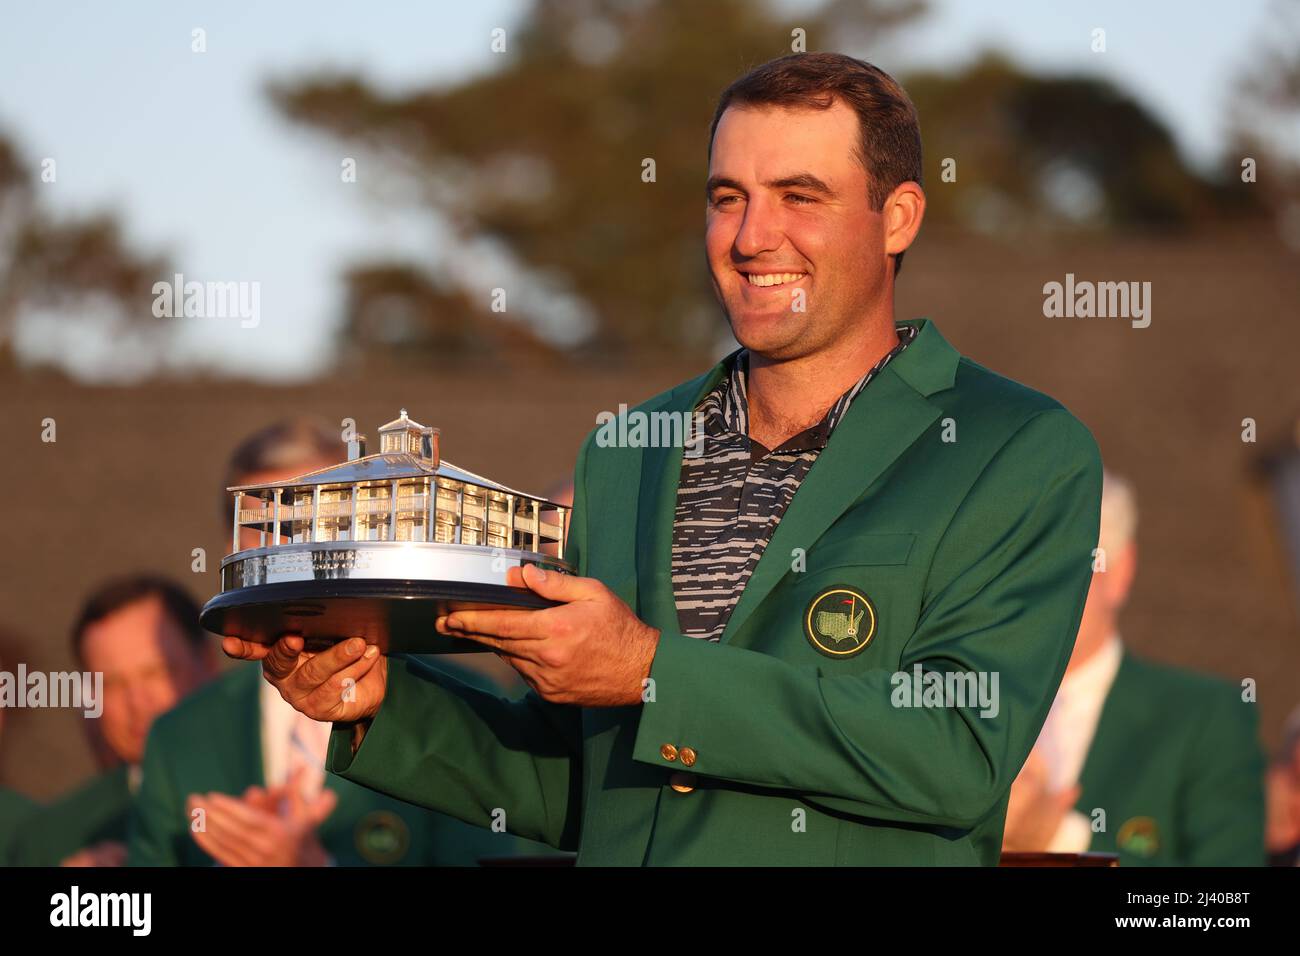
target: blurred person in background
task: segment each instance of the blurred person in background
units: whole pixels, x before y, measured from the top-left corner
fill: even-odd
[[[338,777],[325,778],[324,759],[331,726],[301,716],[264,680],[257,665],[239,665],[158,721],[148,740],[139,795],[133,814],[129,854],[130,865],[331,865],[472,865],[483,857],[515,855],[522,847],[515,837],[475,828],[454,819],[386,797]],[[280,422],[250,435],[232,454],[222,487],[275,482],[338,463],[345,453],[341,435],[319,422],[299,419]],[[482,686],[492,684],[480,671],[438,662],[458,676]],[[244,528],[240,549],[259,547],[259,534]],[[223,491],[221,521],[228,528],[231,496]]]
[[[1137,503],[1133,487],[1120,476],[1104,474],[1100,542],[1105,563],[1094,572],[1071,659],[1045,725],[1011,792],[1004,838],[1004,851],[1118,852],[1121,865],[1261,865],[1264,861],[1263,756],[1258,742],[1256,704],[1243,701],[1239,688],[1223,680],[1139,658],[1124,646],[1117,621],[1128,597],[1137,567]]]
[[[38,804],[20,792],[4,786],[0,786],[0,866],[11,865],[10,855],[14,838],[19,834],[28,815],[37,808]],[[4,671],[19,656],[15,645],[7,639],[0,641],[0,671]],[[0,743],[3,743],[6,714],[4,706],[0,703]]]
[[[1276,758],[1268,771],[1268,806],[1267,847],[1271,865],[1300,866],[1300,707],[1291,713],[1284,726],[1283,741]]]
[[[156,718],[216,674],[216,658],[211,640],[198,625],[198,604],[178,585],[159,576],[138,575],[108,582],[87,597],[71,634],[74,654],[80,671],[103,675],[102,715],[85,724],[102,771],[83,785],[30,815],[13,844],[12,862],[19,865],[116,866],[125,864],[128,821],[132,794],[137,788],[147,733]]]

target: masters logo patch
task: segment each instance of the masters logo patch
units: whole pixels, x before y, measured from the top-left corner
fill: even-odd
[[[1150,817],[1141,816],[1129,819],[1121,827],[1117,835],[1116,842],[1119,849],[1135,855],[1148,858],[1154,856],[1160,849],[1160,836],[1156,821]]]
[[[877,613],[870,599],[862,592],[846,585],[837,585],[820,593],[812,599],[805,612],[804,625],[806,637],[817,650],[830,657],[843,658],[854,656],[864,650],[874,636],[877,626]]]
[[[357,849],[363,859],[373,864],[392,864],[404,859],[410,843],[410,832],[404,820],[393,812],[380,810],[366,814],[355,826],[355,841]]]

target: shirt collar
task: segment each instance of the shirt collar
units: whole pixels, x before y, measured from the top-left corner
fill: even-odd
[[[697,407],[704,417],[706,434],[715,437],[724,433],[748,439],[749,419],[747,384],[749,350],[742,348],[732,355],[728,373]],[[919,330],[914,326],[896,322],[899,344],[885,356],[837,399],[819,422],[785,441],[776,451],[796,451],[825,448],[831,433],[844,416],[851,403],[881,369],[915,340]],[[761,454],[759,445],[754,451]]]

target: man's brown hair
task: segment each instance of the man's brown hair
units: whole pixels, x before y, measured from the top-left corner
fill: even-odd
[[[72,630],[72,648],[79,667],[84,667],[83,649],[86,629],[128,606],[153,598],[159,599],[165,611],[188,641],[191,650],[197,653],[207,645],[208,637],[199,624],[200,608],[186,590],[171,580],[155,575],[145,573],[114,579],[103,584],[87,597],[82,606]]]
[[[762,64],[731,84],[722,93],[710,126],[709,157],[718,123],[728,106],[830,109],[839,98],[858,114],[860,138],[853,155],[865,171],[869,182],[868,199],[878,211],[894,188],[908,180],[922,184],[922,146],[916,109],[907,94],[891,76],[869,63],[843,54],[820,52],[787,55]],[[895,275],[901,268],[903,252],[895,254]]]
[[[274,469],[286,469],[341,459],[346,451],[340,434],[321,419],[303,417],[281,420],[263,428],[244,439],[232,453],[228,460],[222,486],[221,513],[228,523],[231,517],[232,499],[226,488],[244,483],[245,476]]]

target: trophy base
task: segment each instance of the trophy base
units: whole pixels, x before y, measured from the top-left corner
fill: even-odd
[[[282,634],[302,635],[307,650],[318,651],[354,636],[378,645],[383,653],[441,654],[483,652],[491,650],[473,641],[441,635],[435,629],[436,618],[453,610],[488,609],[539,610],[556,604],[527,590],[504,585],[457,581],[378,579],[345,579],[334,581],[319,581],[270,583],[224,592],[211,599],[201,611],[200,626],[212,633],[270,645]]]

